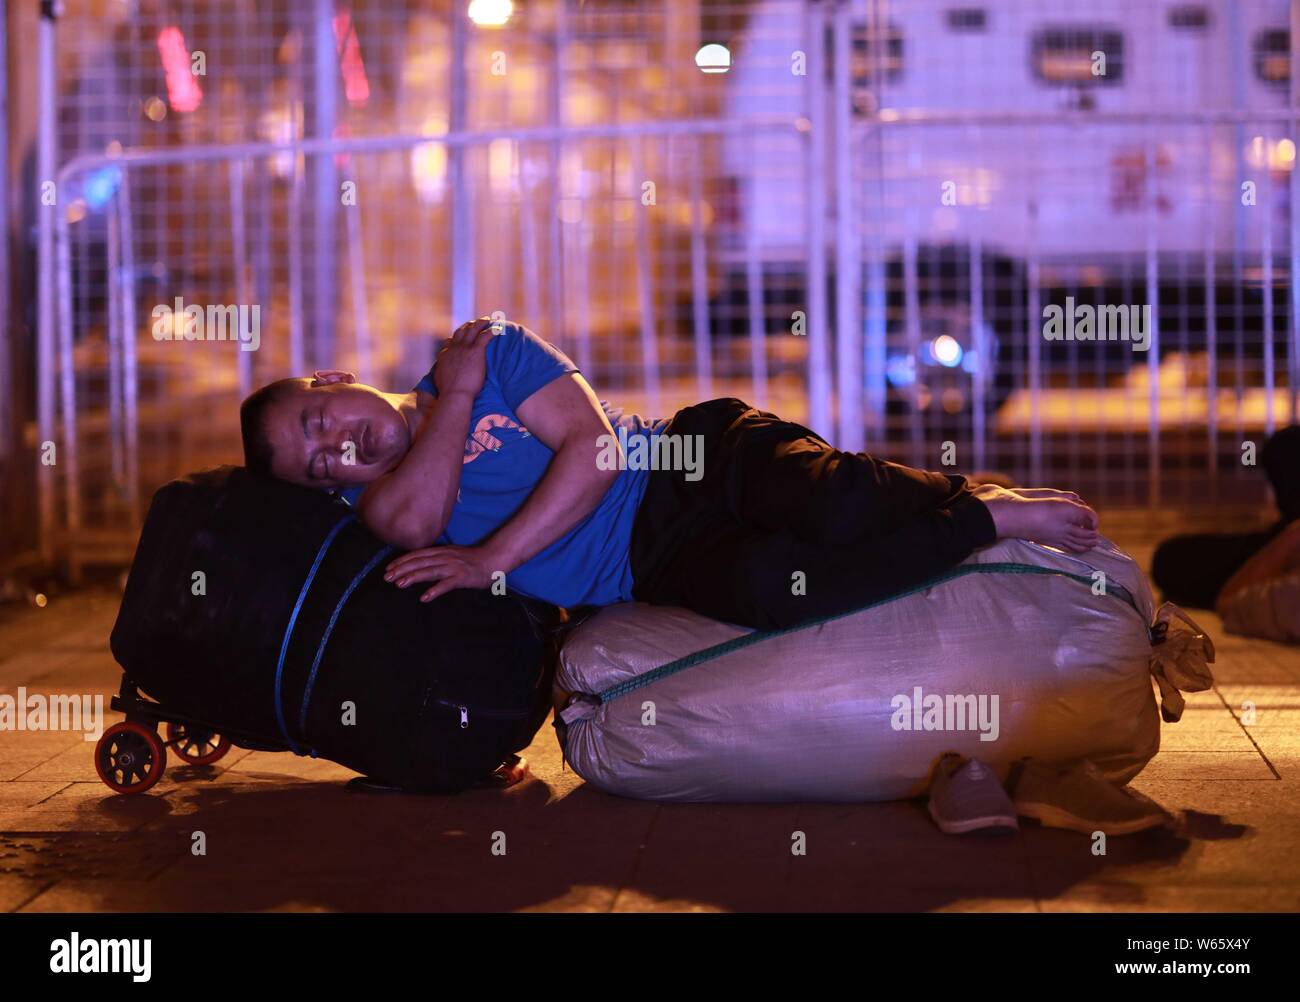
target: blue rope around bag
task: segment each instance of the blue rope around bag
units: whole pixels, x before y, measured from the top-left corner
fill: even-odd
[[[274,705],[277,724],[286,743],[296,755],[309,754],[302,750],[290,735],[285,722],[281,689],[284,665],[293,630],[310,588],[329,548],[345,526],[356,518],[355,513],[346,515],[337,522],[323,540],[300,591],[287,624],[280,651],[275,674]],[[317,655],[317,664],[329,633],[328,628]],[[331,629],[342,605],[341,601],[329,623]],[[360,574],[345,594],[344,602],[360,578]],[[316,666],[314,663],[312,673],[313,680]],[[315,758],[315,750],[310,752]],[[374,564],[373,560],[366,571]]]
[[[305,686],[299,716],[299,730],[305,733],[307,713],[316,676],[327,644],[336,622],[345,604],[361,581],[370,573],[379,562],[395,550],[395,546],[387,545],[379,550],[354,577],[338,601],[324,630]]]

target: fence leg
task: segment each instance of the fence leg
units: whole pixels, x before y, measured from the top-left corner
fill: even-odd
[[[43,442],[57,442],[55,423],[55,343],[56,339],[55,258],[55,231],[57,191],[52,192],[55,201],[47,200],[45,186],[53,185],[57,166],[57,102],[56,23],[53,4],[43,5],[38,32],[38,77],[39,113],[37,147],[37,176],[41,187],[38,217],[38,305],[36,370],[37,378],[38,469],[39,545],[42,564],[50,565],[56,558],[54,540],[56,532],[55,487],[55,467],[45,463]]]
[[[809,426],[816,433],[829,436],[834,434],[831,425],[831,389],[827,337],[826,160],[826,105],[821,66],[825,56],[826,11],[822,3],[815,0],[806,7],[804,22],[804,52],[815,53],[813,74],[817,83],[809,82],[805,90],[810,128],[805,135],[806,227],[808,246],[807,283],[807,307]]]
[[[851,89],[851,39],[850,4],[839,2],[834,11],[834,58],[836,221],[836,360],[838,411],[838,448],[858,453],[865,448],[863,413],[861,282],[861,265],[859,247],[853,225],[856,220],[852,121],[853,97]]]

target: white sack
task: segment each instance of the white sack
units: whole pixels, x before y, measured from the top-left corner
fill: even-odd
[[[951,750],[979,758],[1002,773],[1021,756],[1055,762],[1087,757],[1114,781],[1125,782],[1137,774],[1158,750],[1160,722],[1149,669],[1154,602],[1144,574],[1133,560],[1106,541],[1079,558],[1019,540],[1004,540],[975,553],[964,564],[1014,563],[1079,575],[997,572],[966,573],[854,613],[782,633],[754,635],[756,642],[719,654],[601,704],[569,694],[597,694],[696,651],[752,633],[679,608],[632,603],[607,607],[575,630],[563,648],[557,680],[557,707],[569,704],[559,731],[568,761],[583,778],[606,793],[669,801],[872,801],[921,795],[938,756]],[[919,686],[922,697],[942,697],[946,724],[974,729],[933,730],[907,710]],[[972,705],[964,696],[985,697],[985,725],[992,721],[996,696],[996,730],[955,713]],[[896,729],[903,721],[923,729]]]

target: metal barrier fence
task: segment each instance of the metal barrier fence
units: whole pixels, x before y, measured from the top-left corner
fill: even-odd
[[[1273,37],[1296,17],[1287,3],[1182,5],[1157,11],[1101,0],[1085,16],[1063,3],[797,2],[526,4],[496,36],[457,5],[414,14],[393,4],[284,3],[265,5],[185,3],[124,13],[106,38],[86,30],[94,4],[42,27],[43,124],[35,176],[54,180],[58,206],[41,206],[37,440],[58,445],[59,462],[38,468],[43,549],[71,567],[128,559],[148,493],[164,480],[209,462],[238,462],[237,400],[256,384],[319,367],[344,367],[385,388],[409,387],[426,370],[436,340],[464,318],[497,310],[532,327],[574,357],[602,397],[656,416],[707,396],[735,394],[809,425],[838,444],[933,468],[1001,469],[1024,481],[1074,485],[1105,504],[1200,505],[1259,499],[1260,485],[1241,448],[1293,419],[1300,360],[1296,288],[1294,47]],[[1151,307],[1147,346],[1045,339],[1045,307]],[[259,349],[185,337],[184,306],[258,308]],[[59,70],[64,44],[113,59]],[[726,45],[727,73],[709,69],[706,42]],[[1083,75],[1096,51],[1110,58],[1109,78]],[[135,110],[127,125],[96,111],[116,101]],[[189,72],[203,51],[209,75]]]
[[[600,390],[647,413],[666,413],[715,388],[739,386],[756,400],[769,397],[768,340],[758,329],[743,353],[718,351],[708,338],[707,317],[681,315],[704,296],[673,301],[678,285],[697,289],[707,281],[704,255],[690,250],[704,241],[704,212],[700,187],[679,222],[653,225],[632,211],[608,229],[580,225],[597,199],[569,199],[528,165],[546,159],[551,142],[617,144],[669,183],[674,175],[658,163],[665,144],[690,144],[689,164],[706,160],[708,147],[735,131],[794,130],[791,122],[716,120],[568,129],[501,130],[490,136],[458,134],[209,147],[76,158],[58,171],[58,188],[67,191],[100,172],[113,171],[117,191],[106,204],[104,301],[86,304],[76,265],[100,251],[80,241],[65,216],[58,219],[55,233],[58,312],[53,365],[42,374],[43,419],[59,429],[60,461],[48,469],[46,510],[68,539],[78,539],[75,561],[120,559],[139,523],[145,490],[200,463],[238,462],[237,404],[241,397],[268,380],[325,367],[346,367],[377,386],[410,386],[427,370],[438,342],[459,318],[497,311],[530,324],[563,345]],[[433,152],[471,165],[504,139],[513,146],[512,171],[532,175],[514,205],[479,198],[467,183],[457,196],[474,231],[491,236],[490,261],[479,262],[431,234],[450,229],[438,211],[385,210],[377,177],[406,175],[406,165]],[[190,273],[179,286],[139,265],[177,236],[169,225],[147,233],[132,209],[158,173],[176,167],[203,172],[204,198],[230,207],[196,240],[180,240]],[[315,248],[289,223],[305,196],[296,186],[323,158],[342,159],[340,189],[349,197],[336,258],[337,285],[312,287],[308,275]],[[383,250],[386,232],[411,224],[424,234],[419,254],[398,258]],[[311,334],[312,293],[323,294],[332,327],[328,348]],[[654,256],[666,249],[690,258],[687,275],[656,278]],[[269,165],[284,156],[300,163],[282,192],[267,189]],[[592,259],[602,258],[601,289],[592,288]],[[257,307],[246,320],[239,306]]]

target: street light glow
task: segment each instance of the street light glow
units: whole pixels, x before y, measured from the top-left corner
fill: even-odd
[[[710,43],[700,48],[696,53],[695,60],[698,68],[705,73],[725,73],[730,69],[731,55],[726,46],[716,43]]]
[[[480,27],[500,27],[505,25],[513,13],[513,5],[511,0],[472,0],[468,8],[468,15],[471,21]]]

